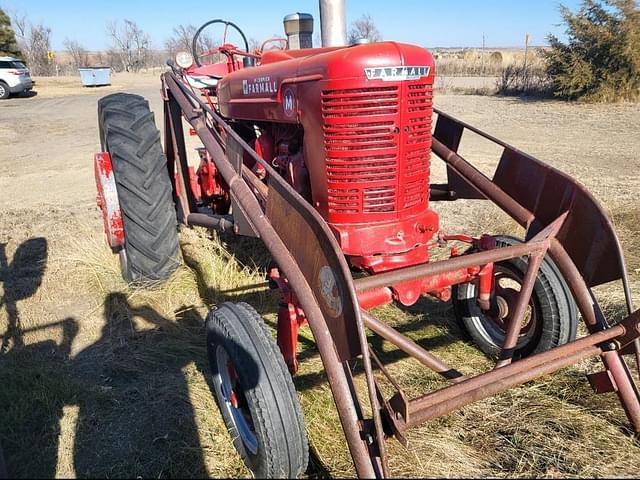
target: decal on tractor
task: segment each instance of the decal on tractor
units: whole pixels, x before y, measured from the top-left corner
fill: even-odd
[[[246,96],[252,95],[271,94],[275,94],[277,91],[277,82],[271,80],[270,76],[261,77],[255,78],[251,80],[244,79],[242,82],[243,88],[243,94]]]
[[[396,66],[392,67],[381,67],[365,68],[364,70],[368,80],[399,81],[404,81],[417,80],[424,77],[428,77],[431,70],[431,66]]]
[[[284,92],[283,99],[283,107],[286,117],[295,117],[296,113],[296,100],[294,92],[291,88],[287,88]]]
[[[328,311],[334,318],[339,317],[342,313],[343,307],[342,292],[340,292],[336,276],[332,268],[328,266],[324,266],[319,271],[318,278],[321,294]]]

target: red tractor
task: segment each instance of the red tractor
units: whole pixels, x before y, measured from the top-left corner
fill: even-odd
[[[194,37],[192,55],[182,53],[162,77],[164,108],[164,149],[147,102],[140,96],[118,93],[101,99],[98,107],[102,152],[95,157],[98,198],[110,247],[120,255],[123,275],[132,282],[165,280],[180,264],[177,223],[261,238],[274,259],[268,282],[280,295],[276,344],[260,316],[247,304],[224,303],[210,313],[206,321],[207,345],[216,399],[238,450],[257,477],[297,476],[307,468],[307,442],[301,411],[291,377],[297,370],[297,329],[308,323],[316,340],[358,476],[389,476],[385,441],[389,436],[404,441],[403,431],[485,397],[593,356],[601,356],[606,370],[588,377],[597,392],[617,392],[635,432],[640,431],[640,396],[622,356],[637,353],[640,319],[632,305],[623,256],[613,226],[593,197],[569,176],[432,107],[435,61],[427,49],[394,42],[311,48],[312,17],[301,13],[285,18],[286,38],[269,39],[262,47],[250,52],[244,35],[235,24],[217,19],[205,24]],[[480,349],[497,361],[493,371],[468,378],[371,314],[370,309],[394,302],[411,307],[424,295],[453,302],[457,318]],[[442,231],[433,204],[460,199],[491,200],[527,230],[525,239],[485,234],[479,237]],[[452,382],[447,387],[410,400],[372,351],[368,335],[378,335]],[[503,149],[494,177],[485,176],[456,152],[464,131],[471,131]],[[603,316],[590,288],[614,280],[623,280],[630,316],[612,326]],[[350,361],[360,359],[369,405],[364,410],[357,396]],[[197,168],[190,164],[185,143],[184,122],[201,141]],[[448,183],[430,185],[430,164],[434,156],[446,163]],[[222,46],[205,48],[206,30],[217,26],[225,28]],[[591,335],[575,341],[579,311]],[[396,394],[386,398],[379,387],[382,375],[392,382]],[[449,246],[450,259],[429,261],[433,251]],[[241,40],[238,47],[227,40],[234,29]]]

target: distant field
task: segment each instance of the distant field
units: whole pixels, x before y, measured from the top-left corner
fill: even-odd
[[[95,200],[92,159],[99,147],[95,104],[101,95],[123,89],[148,97],[159,125],[162,115],[157,71],[141,75],[115,75],[113,87],[82,89],[77,78],[37,79],[38,96],[0,101],[0,296],[5,300],[0,306],[0,438],[11,477],[235,477],[248,475],[232,445],[209,391],[202,326],[208,308],[229,299],[249,301],[274,325],[276,299],[262,287],[238,293],[231,290],[263,282],[266,255],[258,243],[221,238],[198,229],[181,232],[181,246],[185,264],[165,286],[148,291],[130,288],[120,279],[117,261],[105,244]],[[524,478],[637,477],[640,470],[640,443],[629,435],[626,419],[614,395],[594,396],[583,375],[598,368],[595,362],[584,363],[468,407],[411,432],[408,450],[391,440],[392,475],[404,477],[520,477]],[[566,171],[588,187],[611,214],[619,230],[629,265],[635,299],[640,303],[640,139],[640,109],[637,104],[587,105],[443,93],[454,88],[486,88],[493,79],[468,77],[454,80],[445,76],[435,96],[436,106]],[[295,380],[301,397],[310,443],[317,459],[311,472],[315,476],[349,477],[354,473],[337,421],[328,386],[308,328],[302,329],[302,370]],[[487,360],[461,338],[450,304],[423,300],[410,309],[388,308],[381,312],[393,325],[468,374],[489,366]],[[446,231],[472,233],[518,231],[496,208],[484,203],[465,202],[435,206]],[[378,345],[410,393],[436,387],[440,381],[388,345]],[[496,151],[472,136],[464,139],[460,151],[485,172],[495,165]],[[610,284],[597,291],[609,315],[619,315],[623,308],[620,287]],[[436,161],[432,169],[435,183],[443,179],[444,167]]]

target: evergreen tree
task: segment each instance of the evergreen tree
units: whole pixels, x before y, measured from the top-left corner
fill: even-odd
[[[0,56],[8,56],[21,57],[21,53],[18,48],[14,31],[11,26],[11,22],[9,17],[0,7]]]
[[[640,10],[636,0],[583,0],[582,5],[577,13],[571,12],[567,7],[561,6],[561,14],[567,26],[567,43],[562,42],[555,36],[549,35],[550,50],[545,53],[548,62],[547,71],[551,79],[553,90],[557,96],[570,99],[604,100],[633,99],[640,97]]]

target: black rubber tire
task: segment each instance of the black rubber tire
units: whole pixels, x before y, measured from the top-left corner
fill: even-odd
[[[206,323],[208,356],[211,368],[214,395],[234,444],[247,466],[257,478],[296,478],[305,472],[308,462],[308,444],[301,409],[292,379],[271,333],[258,313],[249,304],[225,302],[208,315]],[[234,420],[232,411],[222,392],[218,361],[218,348],[224,349],[235,370],[243,401],[251,416],[257,447],[254,454],[245,445]]]
[[[0,81],[0,99],[5,99],[9,97],[10,95],[10,91],[8,85],[3,82]]]
[[[172,195],[172,187],[167,168],[167,161],[162,149],[159,133],[147,101],[141,96],[124,93],[117,93],[101,98],[98,103],[99,127],[102,150],[110,153],[122,215],[126,243],[120,254],[123,277],[130,282],[143,282],[166,280],[179,266],[178,239],[176,213]]]
[[[5,479],[9,478],[8,475],[6,465],[3,454],[2,448],[0,446],[0,479]]]
[[[575,339],[577,330],[577,309],[569,289],[558,268],[550,257],[546,256],[542,264],[535,282],[532,298],[537,317],[537,324],[528,338],[520,339],[514,354],[514,359],[523,358],[567,343]],[[504,337],[504,333],[477,305],[476,286],[473,282],[452,287],[452,300],[456,317],[461,326],[477,346],[491,358],[499,355]],[[496,267],[510,272],[522,280],[526,271],[528,259],[521,257],[498,263]],[[523,242],[511,236],[496,236],[498,247],[512,246]]]

